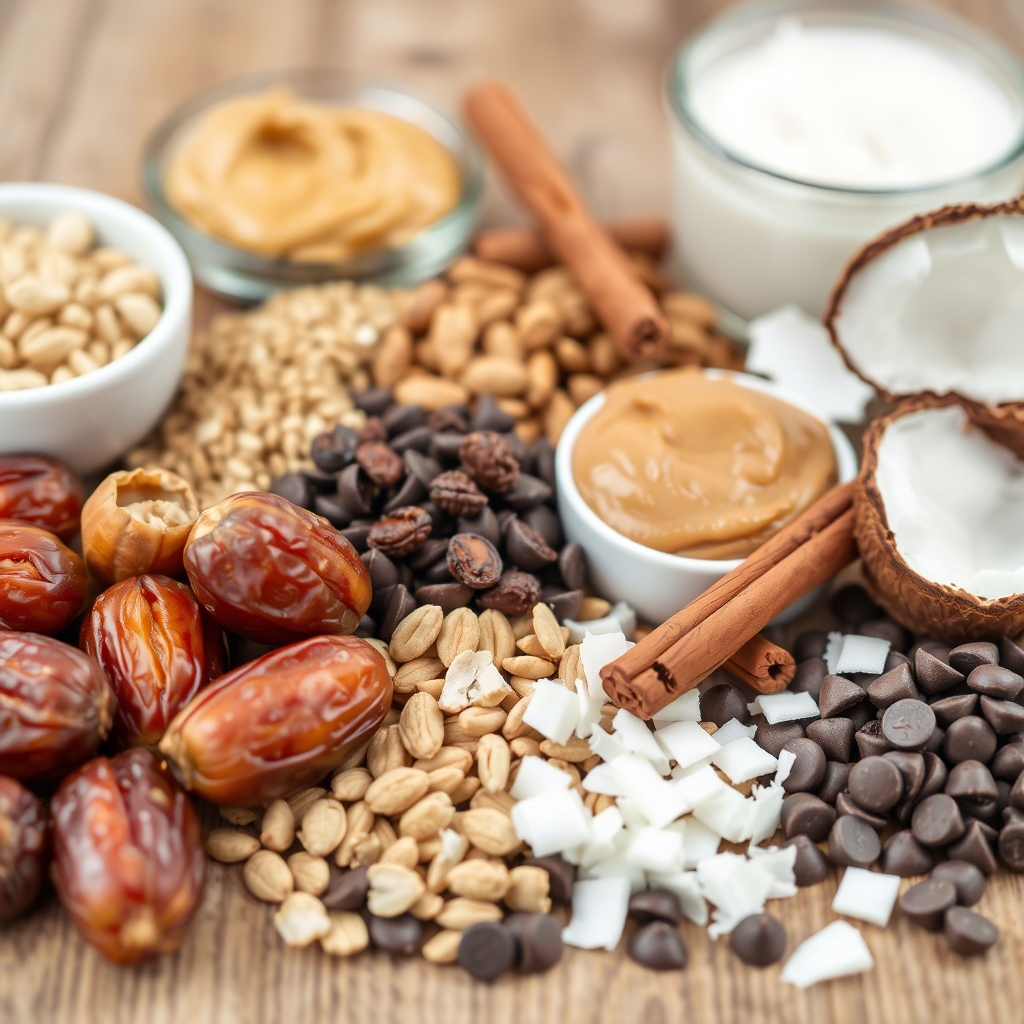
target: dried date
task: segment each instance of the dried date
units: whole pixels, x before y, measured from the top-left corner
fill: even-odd
[[[186,788],[215,803],[242,806],[265,804],[319,780],[376,731],[391,703],[392,681],[382,656],[363,640],[347,636],[320,636],[282,648],[230,672],[200,692],[172,721],[159,747]]]
[[[98,663],[83,651],[39,634],[0,632],[0,773],[22,780],[59,776],[81,764],[94,753],[111,728],[117,700]]]
[[[0,775],[0,922],[11,920],[28,909],[36,899],[45,876],[49,853],[49,829],[46,813],[40,801],[13,778]]]
[[[460,533],[451,538],[447,551],[447,564],[450,574],[461,583],[473,589],[482,590],[498,583],[502,573],[502,560],[495,547],[483,537],[473,533]]]
[[[351,634],[370,605],[371,587],[368,574],[352,544],[324,519],[276,495],[250,491],[233,495],[202,513],[194,526],[185,549],[185,568],[197,599],[223,627],[262,644],[286,644],[314,634]]]
[[[162,767],[158,758],[149,749],[135,748],[110,759],[96,758],[63,781],[52,801],[54,852],[53,879],[62,903],[84,938],[113,962],[133,965],[179,949],[200,902],[206,875],[206,859],[199,822],[186,794]]]
[[[79,531],[79,523],[84,497],[83,484],[68,467],[50,458],[36,455],[2,455],[0,459],[0,519],[10,519],[40,527],[66,541],[72,539]]]
[[[172,718],[202,688],[224,672],[224,640],[219,626],[204,610],[187,587],[165,576],[145,575],[122,580],[99,596],[82,625],[80,647],[98,661],[117,697],[117,710],[111,738],[116,747],[157,744]]]
[[[14,521],[0,521],[0,629],[49,634],[60,633],[82,610],[86,601],[88,583],[84,564],[81,559],[54,535],[38,527]]]
[[[432,519],[425,510],[417,506],[404,506],[382,516],[374,523],[369,532],[367,544],[392,558],[405,557],[420,548],[430,535],[432,528]]]

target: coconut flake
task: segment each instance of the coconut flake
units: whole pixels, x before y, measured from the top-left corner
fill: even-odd
[[[724,853],[702,862],[696,869],[702,893],[716,908],[709,934],[714,939],[726,934],[742,919],[753,914],[762,912],[774,881],[772,874],[755,861],[751,861],[740,855]]]
[[[835,921],[800,944],[787,961],[781,973],[781,980],[804,989],[818,982],[860,973],[871,969],[875,963],[861,933],[846,921]]]
[[[696,818],[731,842],[739,843],[749,838],[749,820],[748,801],[740,792],[723,783],[722,790],[712,799],[702,803],[694,809],[693,813]]]
[[[782,787],[773,784],[766,787],[755,786],[748,802],[748,815],[746,825],[746,835],[753,846],[772,836],[780,824],[782,804],[786,794]]]
[[[544,758],[533,755],[526,755],[522,759],[509,795],[518,801],[529,799],[547,792],[567,790],[570,786],[572,781],[569,775],[551,764]]]
[[[711,763],[724,772],[732,783],[736,785],[776,770],[779,763],[777,759],[758,745],[749,736],[745,735],[718,749],[711,759]]]
[[[610,763],[603,762],[598,764],[582,778],[582,787],[585,792],[594,793],[616,797],[627,795]]]
[[[689,721],[700,722],[700,692],[696,687],[683,693],[659,711],[655,713],[652,719],[656,727],[665,724],[678,721]]]
[[[891,644],[888,640],[860,635],[844,635],[842,647],[836,666],[836,674],[843,675],[861,673],[879,675],[883,673]]]
[[[598,731],[602,731],[599,726],[601,719],[601,708],[608,701],[603,691],[599,697],[591,696],[588,686],[581,680],[576,680],[576,695],[579,711],[575,735],[580,738],[587,738]]]
[[[757,861],[758,865],[773,876],[773,882],[768,894],[768,899],[787,898],[796,895],[797,889],[795,882],[795,862],[797,851],[796,846],[761,848],[752,844],[747,851],[748,857]]]
[[[658,729],[654,734],[654,738],[665,755],[677,762],[677,767],[684,768],[706,758],[712,758],[720,752],[721,746],[714,735],[707,733],[698,723],[691,721],[678,721]]]
[[[606,697],[600,674],[601,669],[615,660],[635,645],[626,639],[620,628],[616,626],[616,631],[603,634],[586,633],[580,644],[580,661],[589,692],[591,697],[605,701]]]
[[[842,648],[844,638],[842,633],[834,631],[828,633],[826,647],[824,656],[828,673],[835,675]]]
[[[834,912],[866,921],[886,928],[899,893],[900,876],[879,873],[855,867],[847,867],[838,887],[832,906]]]
[[[683,867],[689,869],[694,868],[702,861],[717,854],[719,849],[722,837],[697,819],[691,815],[673,824],[673,828],[684,825],[684,854]]]
[[[673,783],[680,793],[687,804],[694,808],[710,802],[731,788],[722,780],[711,765],[699,767],[695,766],[686,770],[682,778]]]
[[[525,724],[535,729],[546,738],[558,744],[567,743],[579,722],[580,710],[576,695],[560,682],[547,679],[540,679],[535,682],[532,695],[523,718]]]
[[[572,915],[569,925],[563,929],[562,937],[565,944],[585,949],[605,948],[612,951],[620,940],[625,924],[631,891],[629,879],[622,876],[607,877],[578,881],[573,885],[572,902]]]
[[[606,762],[610,762],[616,758],[628,752],[618,739],[610,733],[605,732],[603,728],[595,728],[588,738],[588,743],[591,750]]]
[[[612,721],[614,737],[630,752],[647,758],[661,775],[668,775],[669,767],[668,759],[664,754],[658,741],[645,722],[624,709],[619,709]]]
[[[713,736],[720,746],[724,746],[743,736],[753,738],[756,732],[756,724],[745,725],[734,717],[728,721],[715,732]]]
[[[608,857],[591,865],[580,867],[577,877],[581,879],[592,879],[612,877],[619,877],[627,880],[631,893],[642,891],[647,888],[647,876],[643,870],[628,863],[624,848]]]
[[[767,722],[771,725],[815,717],[819,716],[819,708],[811,695],[805,691],[797,692],[783,691],[779,693],[762,695],[759,699],[760,708]]]
[[[512,806],[510,814],[517,836],[532,848],[534,856],[541,857],[561,852],[588,842],[591,837],[591,824],[588,820],[579,794],[573,790],[551,790],[518,802]]]
[[[711,755],[696,761],[689,765],[683,766],[676,766],[671,769],[669,774],[671,779],[676,780],[682,779],[704,767],[711,765]]]
[[[678,897],[683,914],[697,925],[702,927],[706,925],[708,920],[708,907],[701,891],[696,872],[691,871],[667,873],[650,873],[648,878],[651,888],[662,889],[672,892]]]
[[[583,847],[580,853],[579,863],[583,866],[589,866],[613,856],[622,850],[628,841],[624,831],[624,823],[622,815],[618,808],[612,805],[593,817],[590,823],[591,838]]]
[[[677,830],[646,827],[632,832],[626,852],[627,863],[642,870],[666,873],[681,869],[683,861],[684,835]]]
[[[580,621],[569,619],[563,620],[563,624],[569,631],[568,643],[573,644],[581,643],[587,633],[598,635],[621,632],[627,636],[635,631],[637,624],[636,611],[625,602],[618,602],[612,607],[607,615],[599,619]]]
[[[782,750],[778,758],[779,766],[774,777],[773,782],[776,786],[781,786],[789,776],[796,761],[796,755],[792,751]]]
[[[680,789],[680,783],[667,781],[660,776],[649,761],[636,754],[626,754],[611,761],[611,766],[632,804],[646,819],[645,823],[659,828],[664,827],[691,810],[684,790]]]

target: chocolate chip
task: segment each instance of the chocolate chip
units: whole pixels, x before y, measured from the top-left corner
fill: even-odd
[[[628,944],[628,953],[633,960],[643,966],[656,971],[664,971],[681,969],[686,965],[687,957],[685,946],[677,928],[663,921],[652,921],[636,930]]]
[[[937,725],[922,750],[924,752],[930,752],[941,755],[943,752],[943,747],[945,734],[945,730],[941,727]]]
[[[872,827],[860,818],[850,815],[838,817],[831,830],[828,839],[828,858],[834,864],[869,868],[878,858],[881,851],[881,845],[877,834]]]
[[[730,934],[729,945],[733,953],[745,963],[751,966],[766,967],[781,960],[786,948],[787,936],[785,928],[782,923],[767,913],[750,915],[737,923]]]
[[[359,466],[353,463],[342,470],[338,477],[337,484],[337,497],[342,506],[347,512],[350,519],[368,516],[372,513],[373,488]]]
[[[352,462],[358,445],[358,433],[350,427],[338,425],[334,429],[315,436],[311,444],[310,455],[316,467],[326,473],[337,473]]]
[[[1024,872],[1024,816],[1017,810],[1017,815],[1021,815],[1020,820],[1009,821],[999,832],[998,844],[999,856],[1010,869],[1016,872]],[[1016,810],[1008,807],[1007,811]]]
[[[483,921],[472,924],[466,928],[459,943],[457,955],[458,963],[472,976],[480,980],[494,980],[512,967],[517,957],[517,943],[512,931],[501,922]]]
[[[545,482],[537,477],[526,474],[521,474],[515,483],[502,494],[502,500],[512,509],[520,513],[525,512],[549,500],[553,494],[552,488]]]
[[[377,625],[375,620],[368,615],[364,615],[360,621],[353,635],[365,639],[377,637]]]
[[[928,873],[935,866],[935,857],[931,850],[919,842],[909,830],[902,830],[893,834],[886,842],[883,848],[879,863],[881,870],[885,873],[897,875],[901,877],[911,877]]]
[[[994,874],[998,866],[992,847],[990,836],[994,831],[991,827],[978,820],[973,820],[968,823],[966,832],[960,840],[946,848],[947,855],[976,869],[985,876]],[[998,839],[997,832],[994,839]]]
[[[824,719],[841,715],[862,701],[865,697],[865,691],[854,682],[844,677],[829,674],[824,677],[821,683],[818,703],[821,716]]]
[[[889,641],[892,650],[898,652],[906,651],[909,641],[909,634],[901,625],[891,618],[880,618],[871,620],[860,624],[857,629],[857,634]]]
[[[443,432],[435,434],[428,450],[429,455],[440,463],[449,466],[458,463],[460,449],[465,435],[454,432]]]
[[[633,894],[630,898],[628,906],[628,916],[642,922],[657,920],[664,921],[677,926],[682,921],[682,912],[678,896],[669,890],[647,889]]]
[[[935,715],[931,708],[921,700],[905,699],[898,701],[886,709],[882,722],[882,732],[886,739],[897,749],[914,750],[923,748],[934,730],[936,723]]]
[[[980,708],[982,715],[991,726],[997,735],[1011,735],[1024,731],[1024,707],[1011,700],[998,700],[988,696],[981,696],[980,701]]]
[[[962,906],[972,906],[980,900],[984,892],[986,884],[985,873],[975,864],[966,860],[952,859],[935,866],[933,877],[945,878],[952,882],[956,890],[958,904]]]
[[[917,797],[919,801],[937,793],[943,792],[948,775],[948,771],[944,761],[934,752],[925,751],[923,755],[925,768],[925,774]]]
[[[379,416],[386,411],[393,402],[393,392],[388,388],[379,387],[362,389],[351,393],[351,397],[355,406],[371,416]]]
[[[483,395],[478,400],[470,418],[469,427],[474,431],[491,431],[499,433],[504,433],[514,429],[516,421],[498,405],[496,399],[489,395]]]
[[[1001,821],[1001,808],[997,799],[981,801],[959,800],[958,804],[965,819],[965,823],[969,825],[971,821],[976,821],[987,829],[998,825]]]
[[[455,535],[450,539],[447,550],[447,566],[452,576],[462,584],[476,590],[483,590],[496,584],[501,577],[503,567],[501,558],[496,549],[489,541],[478,535],[461,533]]]
[[[982,664],[972,670],[967,677],[967,686],[976,692],[993,698],[1012,700],[1024,689],[1024,677],[996,664]]]
[[[521,518],[528,526],[537,532],[548,546],[557,550],[561,548],[564,543],[564,536],[560,519],[554,510],[547,505],[539,505],[522,513]]]
[[[1012,782],[1016,781],[1024,770],[1024,743],[1015,741],[1005,745],[996,752],[990,763],[990,767],[995,778]]]
[[[843,715],[853,723],[855,733],[864,727],[868,722],[876,719],[879,714],[875,708],[866,699]]]
[[[998,641],[999,653],[999,664],[1024,677],[1024,650],[1019,646],[1008,636],[1004,636]]]
[[[474,516],[463,516],[458,519],[457,532],[462,533],[471,533],[483,537],[496,548],[500,546],[502,541],[502,535],[497,516],[490,506],[485,506]]]
[[[998,929],[990,920],[975,912],[956,906],[946,911],[944,922],[944,931],[950,950],[961,956],[972,956],[982,954],[994,945],[1000,935]]]
[[[474,595],[475,591],[457,582],[452,582],[428,584],[418,587],[415,592],[416,599],[420,605],[429,604],[439,606],[446,615],[454,609],[468,606]]]
[[[924,845],[932,847],[946,846],[960,838],[964,833],[966,828],[959,808],[953,798],[943,793],[939,793],[927,797],[920,802],[914,810],[911,825],[914,836]]]
[[[797,835],[783,843],[784,847],[796,846],[797,852],[793,868],[796,885],[803,887],[818,884],[827,876],[829,868],[827,858],[821,849],[806,835]]]
[[[510,562],[523,571],[534,572],[544,568],[558,559],[558,554],[536,530],[520,519],[515,519],[510,525],[505,535],[505,551]]]
[[[878,616],[880,610],[864,588],[858,584],[848,584],[838,588],[829,598],[829,604],[832,611],[845,625],[857,626]]]
[[[362,443],[380,441],[386,441],[388,434],[387,429],[380,417],[369,416],[365,421],[363,425],[358,431],[358,443]]]
[[[426,426],[435,433],[454,431],[460,433],[466,433],[469,429],[468,421],[458,409],[451,407],[448,407],[428,412]]]
[[[578,543],[572,542],[565,545],[559,555],[558,566],[562,581],[569,590],[582,590],[586,581],[586,558],[582,547]]]
[[[341,498],[334,494],[318,494],[313,497],[312,509],[317,515],[326,519],[336,528],[341,529],[347,527],[352,518],[350,509]]]
[[[433,437],[434,433],[426,424],[410,429],[392,437],[388,443],[393,450],[400,455],[410,451],[415,451],[425,454],[428,450]]]
[[[946,731],[943,747],[943,753],[947,762],[956,763],[972,759],[987,764],[991,759],[997,747],[997,738],[992,726],[984,719],[978,716],[967,716],[953,722]]]
[[[559,621],[563,622],[567,619],[575,620],[580,612],[585,595],[583,590],[566,590],[559,588],[544,587],[541,593],[541,600],[550,606],[556,617]]]
[[[719,729],[734,717],[742,724],[746,724],[751,720],[745,697],[738,688],[728,683],[721,683],[711,687],[700,695],[700,708],[702,721],[713,722]]]
[[[954,647],[949,654],[949,664],[954,668],[966,676],[976,668],[982,665],[999,666],[999,651],[995,644],[987,642],[971,642]]]
[[[799,835],[805,835],[814,842],[822,842],[826,840],[836,818],[836,813],[833,807],[817,796],[804,792],[792,794],[784,798],[781,809],[781,826],[787,839]]]
[[[866,810],[878,813],[882,813],[891,809],[898,803],[903,795],[904,787],[903,777],[898,767],[890,761],[881,756],[871,756],[855,765],[851,771],[849,782],[849,794],[857,804]]]
[[[929,931],[937,931],[942,928],[946,911],[957,904],[957,892],[950,879],[932,876],[906,890],[899,898],[900,909],[909,920]]]
[[[395,917],[381,917],[367,914],[368,931],[373,945],[384,952],[394,955],[411,956],[419,952],[423,944],[424,937],[422,923],[410,914],[406,913]]]
[[[269,489],[271,493],[278,495],[303,508],[311,508],[313,501],[313,487],[309,480],[301,474],[294,472],[287,472],[272,479]]]
[[[394,631],[398,624],[415,610],[417,606],[417,602],[406,586],[400,584],[391,589],[384,609],[379,620],[379,635],[382,640],[389,642]]]
[[[517,965],[519,972],[524,974],[541,973],[551,969],[563,956],[562,926],[553,915],[536,913],[515,913],[506,917],[503,923],[515,938],[517,946]]]
[[[795,755],[795,760],[788,775],[782,785],[787,793],[807,792],[815,789],[824,777],[826,758],[822,748],[811,739],[801,737],[788,741],[782,749]]]
[[[572,898],[572,889],[576,879],[577,868],[560,857],[556,856],[536,857],[525,859],[524,864],[543,868],[548,873],[549,881],[549,896],[554,902],[566,904],[570,903]]]
[[[822,682],[827,672],[827,666],[821,658],[812,658],[798,663],[792,680],[788,689],[793,692],[808,692],[814,700],[818,702]]]
[[[384,505],[382,511],[388,514],[404,506],[417,505],[427,497],[427,490],[416,477],[410,475],[405,477],[401,484],[394,492]]]
[[[390,437],[394,437],[417,427],[426,426],[427,418],[426,410],[422,406],[393,404],[380,414]]]
[[[909,657],[900,651],[890,649],[886,657],[883,672],[891,671],[894,668],[902,664],[910,665],[913,672],[913,666]]]
[[[817,796],[830,805],[835,805],[838,795],[846,789],[850,772],[852,768],[852,763],[829,760],[826,764],[825,773],[821,784],[816,792]]]
[[[903,799],[914,799],[918,794],[923,784],[926,770],[924,755],[918,752],[890,751],[882,755],[884,759],[895,765],[903,778]]]
[[[501,576],[496,585],[479,593],[477,602],[481,608],[493,608],[509,616],[516,616],[524,614],[532,609],[540,598],[540,582],[535,576],[517,571],[506,571]]]
[[[892,749],[893,745],[883,732],[883,726],[881,721],[874,719],[867,722],[855,733],[854,738],[861,758],[883,754]]]
[[[886,828],[888,821],[884,815],[874,813],[859,806],[850,795],[847,790],[838,794],[835,807],[838,817],[855,817],[866,824],[879,834]]]
[[[805,730],[807,737],[819,745],[829,761],[850,762],[854,729],[853,723],[849,718],[835,717],[831,718],[815,720],[808,723]]]
[[[812,659],[823,659],[828,641],[828,634],[824,631],[814,630],[803,632],[797,636],[793,644],[792,653],[795,660],[799,663]]]
[[[945,692],[965,681],[964,675],[923,647],[919,647],[914,658],[915,677],[918,688],[925,694],[932,695]]]
[[[368,572],[373,590],[376,591],[399,583],[399,574],[395,563],[379,549],[371,548],[360,556],[362,561]]]
[[[918,698],[918,694],[915,684],[913,674],[908,663],[904,663],[877,677],[867,688],[867,695],[869,699],[877,708],[885,709],[900,700]]]
[[[341,535],[347,539],[360,554],[366,551],[368,547],[368,541],[372,526],[368,521],[351,522],[348,526],[340,530]]]
[[[797,722],[770,724],[764,719],[757,726],[754,738],[756,743],[763,749],[777,758],[786,744],[791,740],[804,736],[803,727]],[[701,700],[703,710],[703,696]]]
[[[955,721],[973,713],[978,702],[978,693],[968,693],[945,697],[932,701],[930,705],[940,725],[947,727]]]
[[[367,875],[368,870],[366,866],[362,866],[346,871],[320,899],[329,910],[354,911],[365,906],[369,890],[369,883]]]
[[[955,799],[965,799],[977,802],[997,799],[999,794],[994,778],[986,765],[976,760],[968,759],[953,766],[949,773],[944,792]]]

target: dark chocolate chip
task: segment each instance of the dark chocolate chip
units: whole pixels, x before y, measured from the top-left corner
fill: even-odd
[[[933,752],[927,751],[923,753],[925,768],[925,775],[917,796],[919,801],[935,794],[943,792],[948,775],[948,770],[942,758]]]
[[[450,582],[427,584],[417,588],[415,592],[417,601],[422,605],[430,604],[439,606],[445,615],[454,609],[468,606],[473,598],[475,591],[455,581]]]
[[[1011,788],[1008,797],[1007,804],[1019,809],[1024,809],[1024,771],[1018,777]]]
[[[978,694],[973,692],[945,697],[932,701],[930,705],[936,716],[937,721],[942,727],[947,727],[955,721],[972,714],[978,702]]]
[[[797,722],[790,722],[770,724],[763,719],[757,726],[754,738],[756,743],[763,749],[777,758],[786,744],[791,740],[804,736],[804,728]],[[703,711],[703,695],[701,701]]]
[[[514,429],[516,420],[499,407],[495,398],[489,395],[483,395],[478,400],[469,420],[469,428],[474,431],[493,431],[499,433],[505,433]]]
[[[797,835],[783,843],[784,847],[795,846],[797,850],[796,858],[794,864],[794,872],[796,884],[801,887],[818,884],[827,876],[829,868],[828,861],[822,850],[808,837],[804,835]]]
[[[894,745],[884,734],[882,721],[874,719],[865,723],[855,734],[854,738],[861,758],[883,754],[892,749]]]
[[[328,909],[342,911],[353,911],[361,909],[365,905],[369,891],[368,869],[365,865],[347,871],[333,884],[320,899]]]
[[[877,813],[883,813],[894,807],[900,800],[903,795],[904,787],[903,777],[898,767],[890,761],[881,756],[872,756],[864,759],[851,770],[849,782],[849,794],[858,805],[866,810]]]
[[[971,642],[954,647],[949,654],[949,665],[966,676],[976,668],[982,665],[990,665],[997,666],[999,662],[999,651],[995,644],[987,642]]]
[[[368,543],[372,528],[372,524],[368,521],[361,521],[357,522],[353,522],[339,531],[343,537],[347,539],[360,554],[364,553],[368,548]]]
[[[988,875],[994,874],[998,865],[986,831],[987,825],[974,819],[968,823],[964,837],[946,848],[947,855],[954,859],[947,863],[962,863],[975,869],[979,874]],[[961,899],[966,906],[970,904]]]
[[[422,947],[424,939],[423,926],[419,920],[407,913],[394,917],[381,917],[367,914],[368,931],[373,944],[377,948],[392,955],[409,956],[417,954]]]
[[[914,658],[915,677],[918,688],[925,694],[932,695],[945,692],[964,681],[966,676],[923,647],[919,647]]]
[[[857,627],[857,634],[889,641],[891,649],[897,652],[906,652],[910,640],[908,632],[898,623],[894,620],[889,618],[872,619],[861,624]]]
[[[458,964],[472,976],[480,980],[494,980],[513,966],[518,952],[516,939],[511,930],[499,921],[480,921],[466,928],[459,943],[457,955]]]
[[[864,588],[858,584],[847,584],[838,588],[829,598],[829,605],[834,614],[846,625],[857,626],[878,616],[880,610]]]
[[[870,721],[874,720],[880,714],[871,703],[865,700],[845,713],[842,717],[848,718],[853,724],[855,733],[861,729]]]
[[[362,561],[368,572],[373,590],[376,590],[395,585],[399,582],[399,575],[398,570],[394,562],[382,552],[375,548],[368,550],[360,556]]]
[[[913,664],[908,656],[900,651],[891,649],[888,653],[884,665],[883,672],[888,672],[899,665],[904,664],[910,665],[913,672]]]
[[[814,700],[818,702],[822,682],[827,672],[827,667],[824,661],[820,658],[815,657],[798,663],[792,680],[788,689],[793,692],[808,692]]]
[[[822,842],[826,840],[836,818],[835,809],[819,797],[809,793],[802,792],[792,794],[784,798],[781,809],[781,825],[786,838],[792,838],[797,835],[806,835],[814,842]]]
[[[419,451],[410,449],[403,454],[403,462],[409,476],[413,477],[419,481],[428,492],[432,483],[442,472],[442,467],[437,460]]]
[[[541,535],[547,545],[557,550],[561,548],[564,543],[564,537],[561,522],[554,510],[547,505],[539,505],[521,514],[521,520]]]
[[[944,922],[944,931],[950,950],[961,956],[972,956],[984,953],[995,944],[999,936],[999,930],[990,920],[973,911],[957,906],[946,911]]]
[[[1024,872],[1024,814],[1014,808],[1007,808],[1006,816],[1009,820],[999,832],[998,845],[999,856],[1010,869],[1016,872]],[[1017,818],[1009,814],[1010,810],[1016,812]]]
[[[535,474],[551,486],[555,488],[555,446],[545,438],[540,438],[533,444],[533,461]]]
[[[877,677],[867,688],[867,695],[869,699],[877,708],[884,709],[903,699],[918,699],[918,694],[910,667],[908,663],[899,665],[893,669]]]
[[[520,474],[515,483],[501,494],[502,499],[509,507],[517,512],[524,512],[549,500],[553,493],[551,486],[539,478],[528,474]]]
[[[365,517],[372,514],[373,504],[373,487],[358,465],[353,463],[342,470],[337,479],[337,496],[343,507],[348,510],[350,519]]]
[[[798,663],[812,659],[823,659],[828,641],[828,635],[826,631],[815,630],[803,632],[797,636],[793,644],[792,655]]]
[[[456,407],[448,407],[428,412],[427,419],[427,425],[433,433],[450,432],[466,433],[469,429],[468,421],[465,415]]]
[[[783,789],[788,793],[808,792],[816,789],[823,779],[826,765],[826,757],[821,747],[810,738],[800,737],[789,741],[784,745],[783,750],[794,754],[795,758],[789,774],[783,782]]]
[[[1008,636],[1003,636],[999,641],[999,664],[1024,677],[1024,650],[1019,646]]]
[[[503,923],[513,935],[517,944],[517,965],[519,972],[525,974],[542,973],[552,968],[561,958],[563,953],[562,926],[553,915],[536,913],[515,913],[506,917]]]
[[[505,536],[505,553],[510,562],[522,571],[535,572],[556,561],[558,557],[557,551],[552,548],[538,532],[522,520],[517,518],[509,526]]]
[[[298,472],[301,477],[308,482],[314,494],[332,493],[336,492],[337,479],[336,474],[325,472],[314,466],[312,467],[302,467]]]
[[[417,608],[417,601],[405,585],[397,585],[390,592],[386,606],[380,618],[379,627],[379,633],[380,639],[389,642],[397,625]]]
[[[998,735],[1011,735],[1019,733],[1024,729],[1024,707],[1012,700],[1000,700],[987,696],[981,696],[980,701],[981,714]]]
[[[918,752],[890,751],[881,756],[886,760],[894,764],[899,770],[903,779],[903,799],[915,799],[923,786],[926,769],[924,755]]]
[[[663,921],[653,921],[636,929],[628,944],[628,953],[633,960],[643,966],[656,971],[665,971],[681,969],[686,965],[687,959],[686,949],[681,936],[677,928]]]
[[[426,426],[427,418],[426,410],[422,406],[393,404],[380,416],[387,429],[390,437],[394,437],[417,427]]]
[[[933,871],[933,877],[944,878],[952,882],[956,890],[958,904],[962,906],[972,906],[979,901],[984,892],[986,883],[984,874],[975,864],[967,861],[952,859],[937,865]]]
[[[956,905],[957,895],[954,884],[947,878],[937,878],[932,876],[906,890],[899,898],[899,906],[906,917],[917,925],[930,931],[939,931],[943,926],[944,916],[947,910]]]
[[[973,820],[986,827],[993,827],[999,825],[1001,821],[1001,809],[997,798],[983,801],[959,800],[958,804],[965,819],[965,823],[969,824]]]
[[[586,558],[582,548],[578,543],[572,542],[565,545],[559,555],[558,566],[562,581],[569,590],[582,590],[586,581]]]
[[[854,731],[854,724],[850,719],[841,717],[815,720],[808,723],[806,727],[806,736],[820,746],[828,760],[846,763],[850,761]]]
[[[678,896],[669,890],[648,889],[632,894],[628,906],[628,916],[644,923],[654,920],[660,920],[677,926],[682,921],[682,912]]]
[[[935,858],[933,852],[918,841],[909,830],[902,830],[893,834],[886,842],[883,848],[879,863],[881,870],[885,873],[897,875],[901,877],[911,877],[928,873],[935,866]]]
[[[359,441],[357,432],[350,427],[338,425],[331,430],[317,435],[311,443],[310,455],[316,467],[325,473],[337,473],[350,464],[354,458]]]
[[[922,749],[923,752],[931,752],[940,755],[943,753],[943,747],[945,734],[945,730],[941,727],[937,725]]]
[[[366,639],[376,637],[378,628],[375,620],[368,615],[364,615],[360,621],[354,633],[355,636]]]
[[[991,759],[997,747],[997,738],[992,726],[984,719],[978,716],[967,716],[953,722],[946,731],[943,747],[943,754],[947,762],[953,764],[972,759],[987,764]]]
[[[382,512],[389,513],[403,506],[417,505],[427,497],[427,490],[416,477],[410,475],[405,478],[389,500],[384,504]]]
[[[550,606],[556,617],[561,623],[567,619],[575,620],[581,609],[585,595],[583,590],[566,590],[559,588],[544,587],[541,593],[541,600]]]
[[[497,516],[490,506],[484,506],[477,515],[469,517],[463,516],[458,519],[457,532],[462,533],[472,533],[485,538],[489,542],[496,547],[500,547],[502,540],[502,535]]]
[[[738,688],[728,683],[721,683],[711,687],[700,695],[700,708],[702,721],[713,722],[719,729],[734,717],[742,724],[747,724],[750,720],[750,714],[747,705],[747,700]]]
[[[435,433],[428,426],[422,425],[405,431],[391,438],[389,444],[394,451],[400,455],[409,451],[415,451],[426,454]]]
[[[916,750],[924,747],[935,728],[936,722],[935,714],[930,707],[921,700],[905,699],[898,701],[886,709],[882,722],[882,734],[897,749]]]
[[[967,677],[967,686],[976,692],[996,699],[1013,700],[1024,688],[1024,677],[1004,667],[994,664],[983,664],[973,669]]]
[[[429,455],[441,464],[450,466],[458,462],[460,449],[465,435],[453,431],[434,434],[428,451]]]
[[[729,945],[733,953],[742,961],[750,966],[765,967],[780,961],[785,952],[787,941],[786,930],[782,923],[767,913],[750,915],[737,923],[730,934]]]
[[[558,855],[553,856],[528,858],[524,861],[525,865],[541,867],[548,873],[549,881],[549,897],[556,903],[569,904],[572,898],[572,889],[576,879],[577,868]]]
[[[386,442],[387,438],[387,429],[383,421],[380,417],[370,416],[365,421],[363,425],[358,431],[358,439],[359,443],[374,442]]]
[[[393,393],[389,388],[380,387],[376,388],[368,388],[352,392],[351,397],[355,406],[371,416],[381,416],[393,403]]]
[[[911,825],[914,836],[924,845],[932,847],[946,846],[960,838],[966,829],[960,809],[953,798],[943,793],[939,793],[927,797],[920,802],[914,810]]]
[[[847,790],[838,794],[835,805],[837,816],[842,817],[847,816],[856,818],[865,823],[879,834],[886,828],[888,821],[884,815],[874,813],[859,806],[850,795]]]
[[[1024,771],[1024,742],[1015,741],[1006,744],[997,751],[991,760],[990,767],[995,778],[1014,783]]]
[[[950,770],[944,791],[948,795],[958,800],[964,799],[977,802],[997,799],[999,794],[994,778],[986,765],[977,760],[969,759],[954,765]]]
[[[830,832],[828,840],[828,857],[833,864],[868,868],[879,858],[881,847],[878,835],[870,825],[859,817],[845,815],[837,818]]]
[[[862,701],[866,697],[863,689],[851,680],[844,677],[829,674],[824,677],[821,683],[819,695],[819,708],[822,719],[841,715]]]
[[[278,495],[303,508],[311,508],[313,501],[313,487],[309,480],[301,474],[296,472],[287,472],[272,479],[269,489],[271,493]]]
[[[348,504],[335,494],[317,494],[313,496],[312,509],[316,514],[328,520],[334,528],[342,529],[348,526],[352,518],[351,510]]]
[[[847,787],[849,774],[852,769],[852,763],[829,760],[826,764],[825,773],[821,784],[816,792],[819,797],[827,803],[834,806],[838,797]]]

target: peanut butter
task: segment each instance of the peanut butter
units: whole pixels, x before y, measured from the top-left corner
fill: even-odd
[[[400,246],[455,207],[460,195],[460,173],[450,153],[422,129],[401,119],[374,110],[332,106],[304,99],[285,88],[223,102],[206,112],[169,164],[165,184],[170,203],[200,230],[249,251],[301,261],[338,261],[360,251]]]
[[[776,398],[725,379],[713,379],[685,369],[618,383],[609,388],[603,406],[581,431],[573,450],[573,475],[583,499],[607,525],[636,542],[658,550],[697,558],[726,559],[745,557],[800,514],[837,481],[835,451],[824,423]]]

